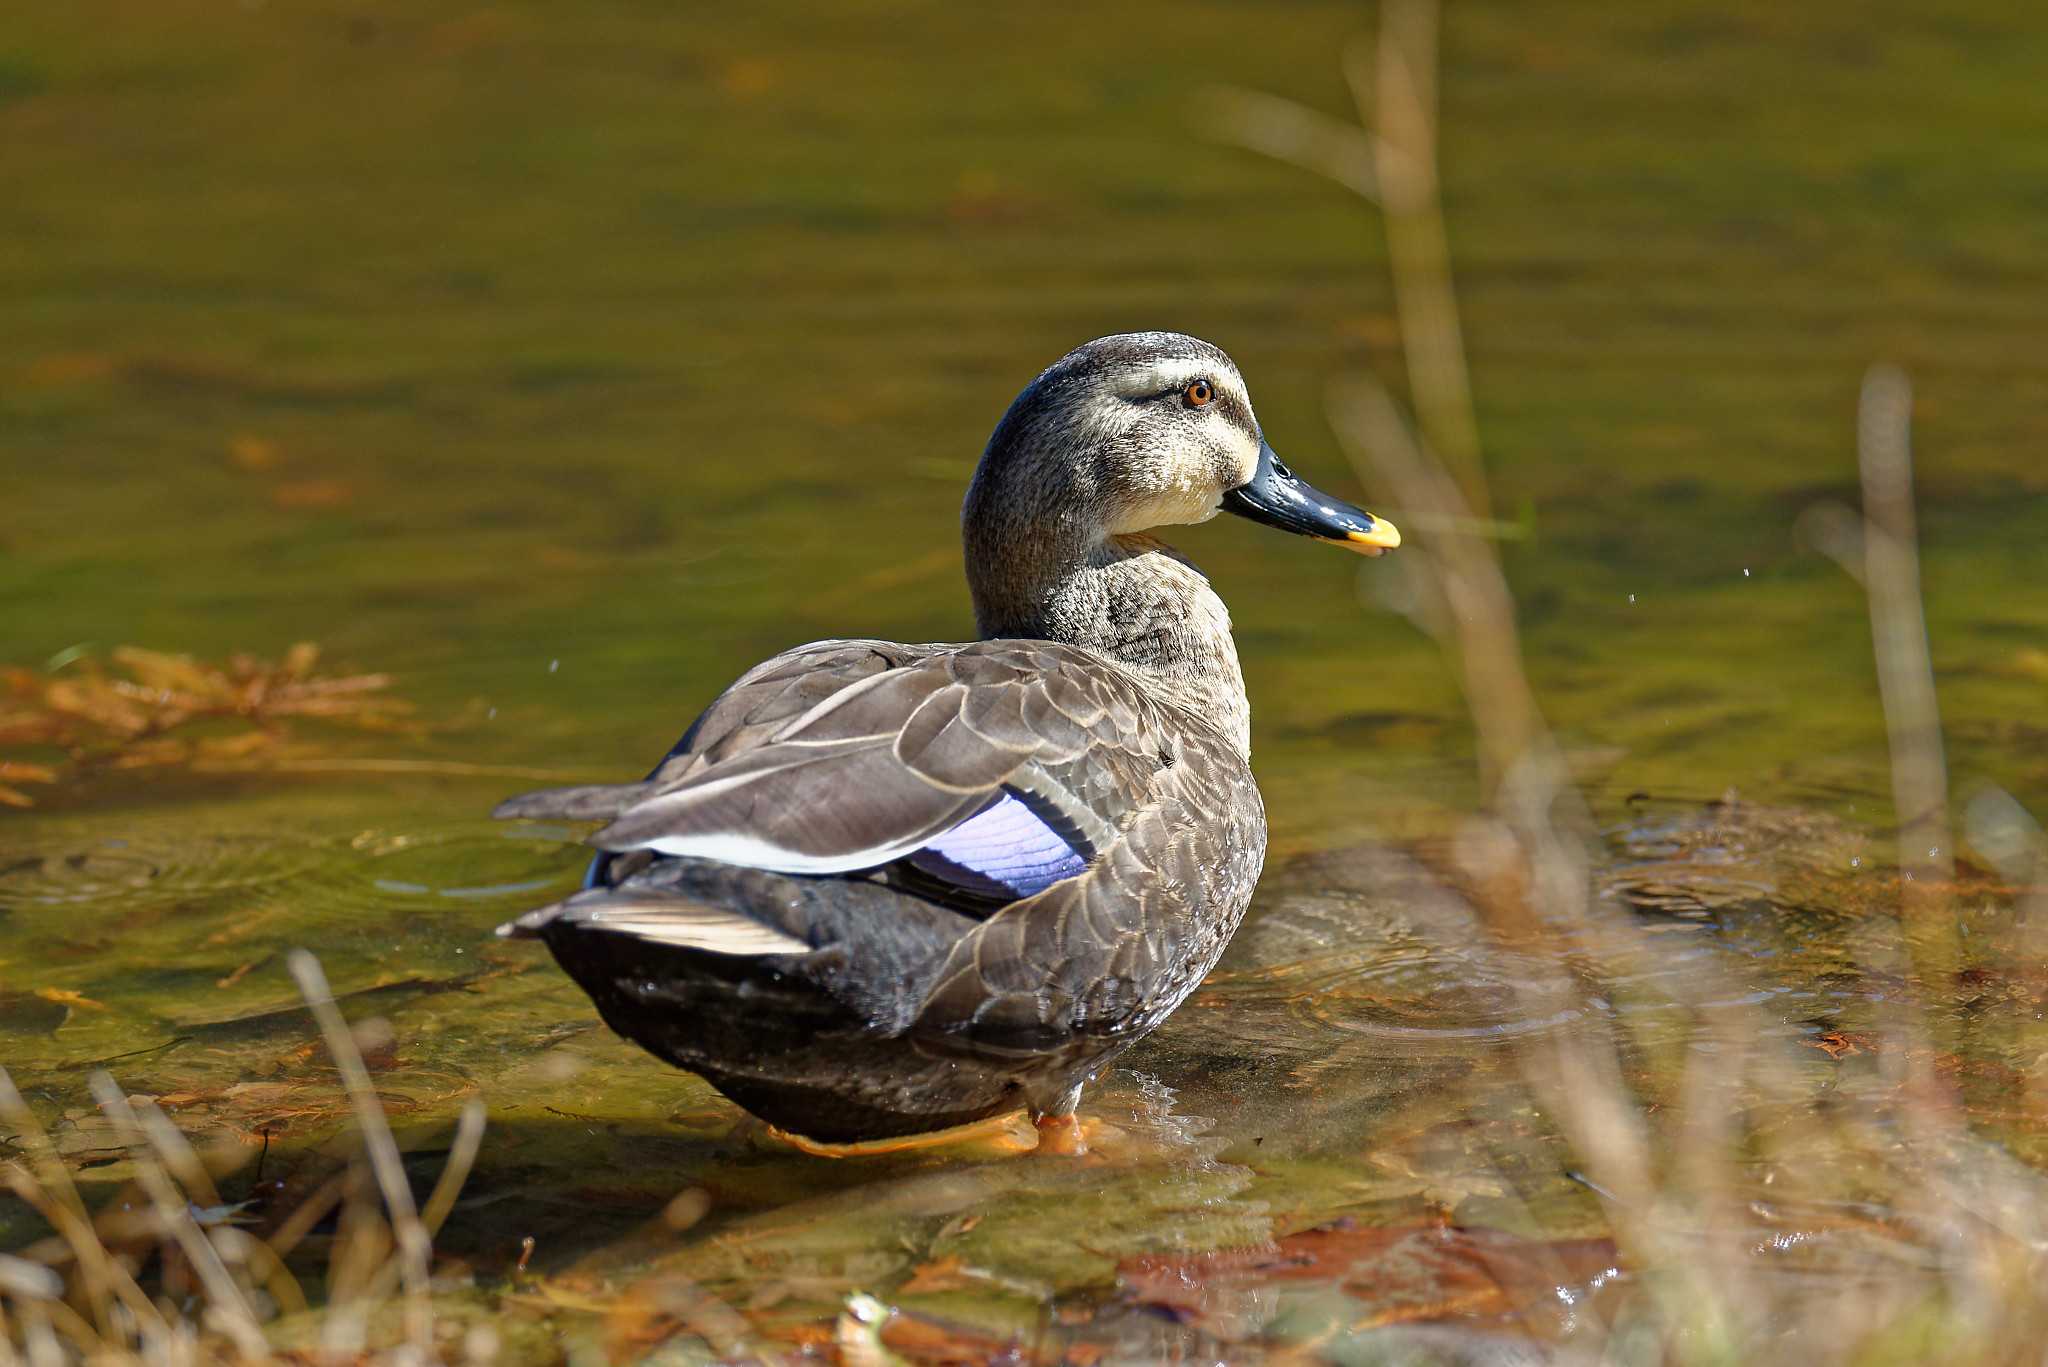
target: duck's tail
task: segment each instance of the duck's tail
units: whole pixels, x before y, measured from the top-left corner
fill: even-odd
[[[627,784],[578,786],[540,790],[512,797],[497,805],[492,814],[496,819],[613,820],[625,810],[651,795],[655,786],[651,781]]]
[[[586,890],[552,905],[529,912],[497,929],[500,938],[539,938],[551,927],[622,935],[655,944],[726,956],[807,954],[813,947],[806,941],[735,910],[711,904],[652,885],[626,890],[607,888]]]

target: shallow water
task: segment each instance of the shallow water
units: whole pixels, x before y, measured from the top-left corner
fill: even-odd
[[[1446,1301],[1475,1266],[1513,1293],[1469,1303],[1458,1333],[1551,1340],[1571,1330],[1521,1303],[1538,1283],[1609,1294],[1603,1209],[1523,1085],[1518,1049],[1594,1021],[1526,1009],[1539,966],[1488,946],[1433,858],[1472,799],[1469,722],[1435,648],[1400,616],[1402,557],[1363,563],[1239,524],[1177,536],[1235,607],[1275,845],[1266,884],[1230,957],[1186,1008],[1090,1095],[1107,1163],[1070,1170],[960,1150],[833,1163],[789,1154],[705,1089],[613,1039],[539,949],[492,939],[495,924],[575,885],[574,834],[484,821],[496,798],[540,782],[637,774],[719,687],[764,653],[835,632],[946,640],[970,631],[953,530],[962,483],[1000,408],[1039,365],[1103,330],[1172,325],[1222,342],[1249,376],[1269,437],[1299,469],[1368,505],[1322,415],[1328,386],[1361,368],[1400,378],[1376,222],[1339,192],[1206,139],[1205,92],[1229,82],[1346,109],[1332,53],[1371,18],[1347,6],[1120,8],[1077,25],[927,6],[770,8],[716,22],[640,8],[114,5],[32,8],[0,75],[0,291],[18,306],[0,341],[0,665],[131,643],[212,658],[318,640],[332,668],[388,672],[424,729],[376,734],[304,724],[285,772],[89,767],[0,814],[0,1057],[102,1190],[126,1171],[83,1090],[95,1066],[160,1099],[185,1129],[267,1154],[266,1181],[309,1182],[346,1109],[283,964],[290,947],[317,952],[349,1016],[387,1021],[376,1086],[426,1175],[464,1097],[491,1107],[481,1167],[439,1244],[494,1292],[575,1318],[651,1272],[684,1279],[740,1318],[682,1317],[704,1339],[814,1335],[857,1290],[933,1315],[958,1342],[1084,1344],[1133,1357],[1299,1341],[1407,1330],[1396,1292]],[[1630,928],[1632,957],[1589,943],[1576,961],[1643,1097],[1678,1087],[1698,1012],[1741,1011],[1798,1096],[1880,1094],[1886,1021],[1927,994],[1901,962],[1886,756],[1861,590],[1797,533],[1804,508],[1855,499],[1854,396],[1865,365],[1894,358],[1912,373],[1928,614],[1956,793],[1994,783],[2047,812],[2047,377],[2036,289],[2044,39],[1999,5],[1785,18],[1772,6],[1453,9],[1443,47],[1448,213],[1496,501],[1527,535],[1503,544],[1536,684],[1603,827],[1599,905]],[[2038,954],[2010,890],[1972,861],[1960,878],[1968,973],[1930,1002],[1931,1028],[1983,1140],[2038,1162]],[[1897,1187],[1900,1174],[1850,1169],[1772,1227],[1854,1243],[1842,1211]],[[1296,1269],[1155,1263],[1323,1231]],[[1522,1243],[1504,1252],[1373,1243],[1444,1218]],[[701,1222],[679,1234],[655,1213],[688,1189],[708,1193]],[[1845,1280],[1878,1250],[1787,1263]],[[504,1280],[527,1235],[539,1282]]]

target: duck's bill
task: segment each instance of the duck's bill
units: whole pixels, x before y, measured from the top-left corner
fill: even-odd
[[[1270,446],[1262,443],[1256,473],[1248,483],[1225,493],[1221,502],[1225,510],[1269,526],[1375,556],[1401,545],[1400,534],[1392,523],[1318,490],[1299,478],[1284,464]]]

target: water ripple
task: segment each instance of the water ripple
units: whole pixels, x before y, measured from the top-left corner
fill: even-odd
[[[303,875],[321,862],[319,842],[277,834],[211,833],[124,823],[120,836],[59,825],[35,847],[0,862],[0,909],[25,910],[110,903],[153,904],[204,898],[268,886]]]

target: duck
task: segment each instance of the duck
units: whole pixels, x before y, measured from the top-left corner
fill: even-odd
[[[977,638],[939,645],[838,638],[796,646],[751,668],[712,702],[643,781],[530,792],[499,804],[497,818],[603,822],[586,840],[597,851],[580,891],[498,927],[500,936],[540,939],[615,1033],[691,1073],[782,1134],[828,1147],[902,1139],[1028,1112],[1034,1146],[1055,1154],[1086,1151],[1076,1113],[1083,1088],[1175,1011],[1217,962],[1252,901],[1268,843],[1264,806],[1250,766],[1250,710],[1227,607],[1195,565],[1152,534],[1223,513],[1372,556],[1401,544],[1394,524],[1308,485],[1267,444],[1239,370],[1222,348],[1183,333],[1153,331],[1101,336],[1054,361],[1015,397],[989,439],[966,491],[960,526]]]

